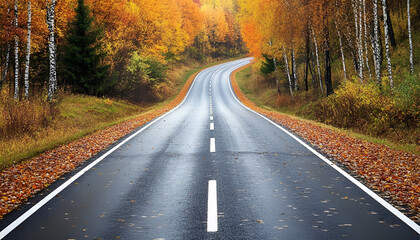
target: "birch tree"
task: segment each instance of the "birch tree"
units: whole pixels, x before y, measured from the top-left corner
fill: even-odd
[[[48,43],[49,57],[49,72],[48,95],[48,101],[51,101],[53,99],[55,91],[57,90],[56,67],[56,52],[55,41],[54,28],[55,8],[55,4],[56,4],[55,0],[51,0],[51,2],[47,2],[47,13],[46,22],[48,27],[49,33]]]
[[[363,13],[364,31],[364,45],[365,49],[366,65],[368,72],[370,80],[371,78],[371,70],[369,64],[368,46],[367,41],[368,41],[367,30],[367,25],[366,8],[366,4],[365,0],[362,1],[363,7]]]
[[[285,67],[286,73],[288,79],[289,85],[289,89],[292,97],[294,96],[293,91],[292,83],[290,74],[289,69],[287,54],[285,47],[283,45],[283,55],[285,63]]]
[[[379,28],[378,7],[378,0],[373,0],[373,16],[374,28],[373,41],[374,49],[373,47],[374,57],[375,71],[377,83],[381,88],[381,55],[380,51],[379,32]]]
[[[361,81],[362,83],[363,81],[363,66],[364,62],[363,57],[362,33],[362,21],[360,6],[360,1],[358,0],[352,0],[352,5],[354,14],[355,28],[356,44],[357,48],[358,66],[358,75]]]
[[[346,70],[345,57],[343,48],[341,32],[340,31],[338,22],[337,21],[335,22],[337,33],[339,40],[340,51],[342,60],[343,69],[344,79],[347,80],[347,74]]]
[[[409,44],[409,53],[410,69],[410,73],[412,74],[414,73],[413,62],[413,55],[412,38],[411,28],[410,11],[410,0],[407,0],[407,12],[408,26]]]
[[[316,61],[318,76],[321,92],[324,92],[323,87],[321,73],[319,60],[318,47],[316,37],[314,31],[313,34],[315,50]]]
[[[386,0],[382,0],[382,4],[384,23],[384,29],[385,45],[387,62],[388,74],[389,79],[390,87],[393,88],[392,66],[391,63],[390,52],[389,35],[389,31],[387,21],[388,21],[387,18],[388,17],[387,10]]]
[[[27,38],[26,55],[25,74],[24,74],[25,94],[25,98],[29,98],[29,68],[30,64],[31,44],[31,13],[32,15],[31,8],[31,1],[28,1],[28,12],[27,31]]]
[[[294,88],[295,91],[298,91],[297,74],[296,60],[295,55],[294,47],[293,45],[291,53],[292,59],[292,71],[293,75],[292,73],[293,78]]]
[[[14,43],[15,41],[15,47],[14,51],[15,55],[15,59],[14,78],[14,97],[17,101],[19,98],[19,38],[17,34],[18,22],[18,0],[15,0],[14,5],[14,18],[15,38]]]

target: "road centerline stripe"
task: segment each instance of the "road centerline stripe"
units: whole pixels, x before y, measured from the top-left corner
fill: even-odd
[[[212,123],[214,122],[210,123],[210,130],[214,130],[214,123]]]
[[[213,121],[213,116],[210,116],[210,120]]]
[[[216,152],[215,143],[215,138],[210,138],[210,152]]]
[[[218,230],[217,208],[217,187],[216,180],[209,180],[208,185],[208,201],[207,222],[207,232],[217,232]]]

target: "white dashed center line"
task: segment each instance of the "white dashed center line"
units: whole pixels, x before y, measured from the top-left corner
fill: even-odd
[[[213,116],[210,116],[210,120],[213,121]]]
[[[207,232],[217,232],[218,230],[217,209],[217,189],[216,180],[209,180],[208,185],[208,203],[207,224]]]
[[[210,138],[210,152],[216,152],[215,143],[215,138]]]
[[[212,123],[214,122],[210,123],[210,130],[214,130],[214,123]]]

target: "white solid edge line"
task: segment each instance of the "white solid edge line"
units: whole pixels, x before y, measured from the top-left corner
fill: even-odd
[[[212,123],[214,122],[210,123],[210,130],[214,130],[214,123]]]
[[[210,69],[212,68],[208,68],[203,70],[197,74],[192,83],[185,97],[181,103],[177,106],[168,112],[161,116],[157,118],[133,134],[117,145],[84,168],[61,185],[28,210],[18,218],[10,224],[0,232],[0,239],[2,239],[8,235],[12,231],[28,218],[34,213],[68,186],[93,167],[104,159],[113,152],[130,140],[159,120],[177,109],[184,103],[188,96],[195,83],[197,78],[206,70]]]
[[[357,186],[374,199],[392,213],[409,226],[420,235],[420,226],[413,221],[398,210],[382,198],[360,182],[325,157],[307,144],[284,128],[263,115],[245,106],[242,102],[238,100],[232,89],[230,77],[231,73],[229,75],[229,87],[232,94],[235,100],[245,108],[250,111],[256,114],[269,122],[286,133],[302,145],[321,159]]]
[[[217,208],[217,187],[216,180],[209,180],[208,185],[208,201],[207,222],[207,232],[217,232],[218,230]]]
[[[215,152],[216,151],[215,146],[215,138],[210,138],[210,152]]]

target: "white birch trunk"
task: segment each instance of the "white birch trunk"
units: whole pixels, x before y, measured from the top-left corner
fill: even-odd
[[[319,59],[318,48],[315,34],[313,31],[314,43],[315,47],[315,51],[317,67],[318,76],[320,87],[322,93],[324,92],[323,87],[321,73],[319,61]]]
[[[344,77],[345,80],[347,80],[346,66],[345,61],[345,57],[343,49],[341,33],[338,25],[336,21],[336,27],[339,40],[340,49],[342,61]]]
[[[289,68],[287,56],[285,48],[283,46],[283,55],[285,63],[286,73],[286,74],[288,78],[290,92],[292,97],[294,96],[293,93],[293,91],[291,79],[289,71]]]
[[[410,72],[412,74],[414,73],[413,62],[413,55],[412,38],[411,28],[410,11],[410,0],[407,0],[407,11],[408,25],[409,43],[409,48]]]
[[[387,64],[389,79],[390,87],[393,88],[393,84],[392,69],[390,54],[389,39],[389,31],[387,21],[387,9],[386,0],[382,0],[383,15],[384,21],[384,28],[385,44],[386,52]]]
[[[27,36],[26,61],[24,77],[25,89],[25,98],[29,99],[29,68],[30,64],[31,44],[31,17],[32,13],[31,10],[31,1],[28,1],[28,13],[27,32]]]
[[[47,2],[47,22],[49,33],[48,43],[49,55],[49,74],[48,95],[48,101],[51,101],[57,88],[56,69],[56,54],[54,30],[55,7],[55,0],[51,0],[51,3]]]
[[[374,49],[373,47],[374,54],[375,72],[378,85],[381,86],[381,71],[380,48],[379,37],[379,33],[378,29],[379,29],[378,9],[378,0],[373,0],[373,8],[374,28],[374,37],[373,35],[374,41]]]
[[[15,60],[14,79],[14,97],[17,101],[19,98],[19,41],[18,36],[15,32]],[[15,0],[14,7],[15,20],[14,23],[15,30],[17,30],[18,26],[18,0]]]
[[[359,29],[358,34],[359,32],[359,38],[358,36],[359,42],[360,62],[359,64],[361,68],[359,69],[359,73],[361,77],[361,81],[363,82],[364,78],[363,71],[364,73],[364,63],[363,40],[363,31],[362,16],[362,12],[361,1],[363,0],[359,0],[358,8],[358,12],[359,16],[358,15],[359,25]]]
[[[357,0],[353,0],[352,3],[353,10],[354,14],[355,27],[356,45],[357,49],[358,71],[358,75],[362,83],[363,81],[363,53],[362,36],[361,17],[360,4]]]
[[[298,91],[297,74],[296,60],[295,57],[294,46],[292,49],[291,55],[292,53],[292,63],[293,75],[293,79],[295,91]]]
[[[368,46],[367,41],[368,41],[367,28],[366,8],[366,5],[365,0],[363,0],[363,13],[364,31],[364,40],[366,60],[366,66],[368,70],[369,78],[370,80],[371,78],[371,70],[369,64]]]

